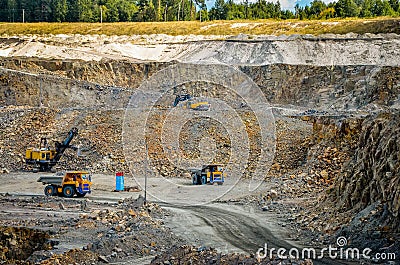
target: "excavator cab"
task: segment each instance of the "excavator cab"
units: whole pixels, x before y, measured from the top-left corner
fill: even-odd
[[[176,95],[176,97],[173,104],[173,107],[176,107],[179,103],[179,102],[183,101],[182,102],[193,98],[191,96],[190,94],[183,94],[181,95]]]
[[[45,164],[49,161],[53,160],[56,154],[56,150],[55,149],[51,149],[47,146],[48,147],[43,147],[43,145],[41,144],[40,148],[29,148],[26,150],[25,159],[27,163],[28,164],[32,164],[39,165],[40,168],[40,163],[41,164]],[[39,169],[41,169],[41,171],[45,171],[45,167],[43,166]],[[42,138],[41,143],[42,143],[45,138]],[[44,140],[47,141],[47,140],[48,139]]]

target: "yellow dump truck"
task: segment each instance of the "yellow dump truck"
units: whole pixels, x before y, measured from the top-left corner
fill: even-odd
[[[42,183],[46,186],[43,193],[47,196],[63,196],[68,198],[72,198],[75,194],[78,197],[84,197],[86,194],[91,193],[91,186],[92,184],[91,179],[91,175],[86,171],[69,171],[64,174],[64,176],[44,176],[40,177],[37,181]]]
[[[192,177],[192,183],[195,185],[200,185],[211,184],[218,183],[216,184],[221,185],[224,183],[226,175],[223,165],[219,164],[210,164],[208,165],[203,165],[201,169],[189,169],[191,173]]]

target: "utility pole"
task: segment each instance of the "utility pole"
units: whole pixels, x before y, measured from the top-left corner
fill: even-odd
[[[43,107],[42,96],[42,81],[43,77],[41,76],[39,76],[40,80],[39,93],[39,106],[40,108]]]
[[[25,20],[25,9],[22,9],[22,21],[24,24]]]
[[[185,12],[184,7],[185,9],[185,4],[184,0],[182,0],[182,21],[185,21]]]
[[[202,12],[202,8],[200,6],[200,23],[202,21],[201,18]]]
[[[162,21],[161,12],[161,0],[158,0],[157,16],[157,21]]]
[[[149,165],[148,160],[149,159],[148,152],[148,148],[146,138],[145,140],[145,145],[146,155],[145,159],[146,163],[145,170],[145,177],[144,194],[144,205],[146,205],[147,201],[147,177]]]
[[[179,19],[180,13],[180,11],[181,3],[179,3],[178,10],[178,14],[177,21],[181,20]]]
[[[100,23],[102,23],[103,19],[103,14],[102,7],[100,4]]]

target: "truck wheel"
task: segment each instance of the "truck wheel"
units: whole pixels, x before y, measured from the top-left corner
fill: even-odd
[[[197,185],[198,183],[198,179],[196,174],[193,174],[192,177],[192,181],[193,185]]]
[[[202,176],[201,179],[201,184],[203,185],[207,184],[207,177],[206,176]]]
[[[56,188],[54,186],[50,185],[49,185],[47,186],[46,186],[44,190],[44,194],[47,196],[51,196],[55,195],[56,191]]]
[[[71,186],[66,186],[64,187],[63,188],[63,195],[68,198],[72,198],[74,196],[75,192],[74,188]]]

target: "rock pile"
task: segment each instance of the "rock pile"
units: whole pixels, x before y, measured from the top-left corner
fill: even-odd
[[[300,120],[287,118],[282,116],[276,116],[276,147],[274,160],[271,168],[269,174],[270,175],[279,177],[285,174],[289,173],[305,164],[307,160],[307,154],[309,146],[309,139],[312,133],[312,126]]]
[[[127,199],[120,201],[116,210],[98,210],[82,217],[93,220],[109,228],[107,232],[101,235],[99,239],[88,245],[85,249],[92,252],[99,254],[103,262],[109,262],[128,257],[136,256],[153,255],[165,250],[171,245],[178,244],[181,240],[170,232],[169,229],[163,226],[164,211],[156,204],[150,203],[143,205],[143,197],[139,196],[139,199]]]
[[[95,253],[88,251],[84,250],[72,249],[63,254],[56,254],[45,260],[39,263],[40,265],[69,264],[78,264],[85,265],[96,264],[96,263],[99,259],[99,255]]]
[[[311,168],[309,172],[309,176],[316,184],[331,185],[335,179],[341,171],[341,168],[344,162],[345,162],[349,159],[349,155],[347,153],[339,151],[336,147],[331,147],[329,146],[324,149],[319,151],[323,151],[317,157],[315,161],[311,166]]]
[[[314,117],[305,116],[304,118],[313,124],[313,131],[308,143],[307,168],[308,177],[310,177],[315,184],[331,185],[335,179],[339,176],[343,164],[350,159],[350,156],[354,153],[359,136],[363,118],[351,118],[326,116]]]

